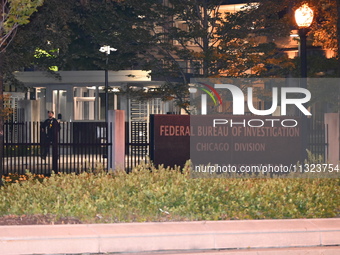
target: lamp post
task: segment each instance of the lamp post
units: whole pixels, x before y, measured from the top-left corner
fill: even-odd
[[[313,20],[313,15],[314,17],[313,10],[306,4],[304,4],[295,11],[295,19],[297,24],[299,28],[300,46],[301,69],[301,78],[306,78],[307,76],[307,52],[306,45],[307,33],[311,24]]]
[[[313,20],[313,15],[314,17],[313,11],[307,4],[303,4],[302,6],[295,10],[295,20],[299,28],[300,46],[300,51],[299,49],[301,65],[300,67],[301,71],[300,76],[301,76],[300,81],[300,86],[303,88],[307,88],[307,49],[306,45],[307,35],[309,28]],[[307,117],[305,115],[301,115],[301,130],[302,142],[301,163],[303,164],[305,159],[307,159],[307,152],[309,136],[307,121]]]
[[[105,75],[105,120],[107,123],[108,119],[108,55],[109,55],[111,51],[117,51],[117,49],[113,48],[112,48],[109,46],[105,45],[100,48],[99,51],[105,53],[106,55]]]

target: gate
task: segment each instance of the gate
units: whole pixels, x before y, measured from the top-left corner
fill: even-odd
[[[148,132],[149,134],[148,126],[149,124],[145,122],[126,122],[126,138],[125,155],[126,171],[129,172],[136,166],[144,162],[147,163],[149,162],[149,145]]]
[[[108,132],[112,132],[112,124],[108,128],[106,122],[62,122],[57,144],[49,146],[49,153],[45,160],[40,157],[40,153],[43,147],[40,141],[40,122],[26,122],[24,123],[4,123],[4,142],[3,165],[4,174],[14,173],[23,174],[28,170],[32,173],[39,174],[50,175],[52,171],[69,173],[73,172],[80,173],[80,172],[93,170],[100,168],[107,170],[107,156],[108,148],[112,145],[112,141],[108,140]],[[53,153],[53,149],[57,149],[57,153]]]

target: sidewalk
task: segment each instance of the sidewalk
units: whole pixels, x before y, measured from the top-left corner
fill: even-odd
[[[252,220],[230,221],[173,222],[155,223],[134,223],[75,225],[43,225],[21,226],[0,226],[0,255],[21,254],[50,254],[131,253],[140,252],[144,254],[197,254],[214,255],[233,254],[237,255],[280,254],[340,254],[340,218],[332,219],[307,219],[285,220]]]

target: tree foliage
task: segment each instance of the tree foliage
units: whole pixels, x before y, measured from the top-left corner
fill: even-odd
[[[64,70],[96,69],[105,67],[105,56],[97,50],[106,43],[119,50],[110,56],[109,68],[113,70],[141,68],[152,69],[154,77],[160,76],[168,81],[187,82],[190,76],[208,77],[221,75],[228,76],[239,76],[252,69],[251,75],[264,76],[283,76],[292,70],[292,64],[275,45],[275,38],[289,35],[290,30],[294,28],[293,11],[302,1],[287,1],[261,0],[236,13],[224,13],[221,3],[228,5],[228,1],[213,0],[205,1],[198,0],[190,1],[169,0],[165,6],[162,1],[150,0],[141,2],[133,0],[117,1],[107,1],[93,0],[89,1],[71,0],[61,5],[59,1],[49,0],[34,16],[31,22],[20,31],[16,47],[21,55],[26,54],[34,55],[34,51],[38,48],[48,52],[54,52],[56,58],[29,59],[38,66],[55,64]],[[315,44],[321,44],[327,47],[336,48],[335,9],[335,1],[324,1],[319,5],[311,1],[317,17],[311,30]]]
[[[3,128],[4,116],[3,116],[6,111],[4,108],[3,85],[4,67],[6,66],[6,62],[4,60],[4,54],[5,50],[9,44],[13,39],[15,35],[17,28],[21,25],[27,24],[31,15],[36,11],[38,6],[42,5],[43,0],[1,0],[0,3],[1,14],[0,17],[0,114],[0,176],[2,173],[2,166],[3,144]],[[1,179],[0,182],[1,185]]]
[[[264,5],[250,4],[240,11],[235,13],[226,12],[222,7],[222,3],[228,5],[228,1],[211,0],[207,1],[196,0],[192,1],[169,0],[166,5],[158,1],[148,1],[148,5],[137,5],[135,1],[127,1],[141,17],[140,28],[152,31],[149,40],[150,47],[145,51],[141,53],[144,57],[144,65],[152,70],[152,75],[166,81],[163,88],[166,92],[165,97],[172,94],[178,101],[180,106],[187,106],[186,97],[188,93],[188,84],[191,77],[224,77],[259,76],[274,77],[287,75],[294,67],[293,63],[276,46],[270,39],[275,36],[289,35],[289,24],[280,20],[280,7],[278,6],[274,9]],[[269,35],[269,41],[263,38]]]
[[[33,66],[46,69],[51,66],[58,66],[60,70],[86,70],[107,68],[111,70],[134,69],[152,70],[153,80],[164,80],[164,99],[176,98],[181,106],[186,106],[187,89],[191,77],[284,77],[288,75],[298,76],[299,59],[291,60],[277,47],[276,38],[289,36],[290,31],[296,27],[293,16],[294,9],[301,4],[301,0],[291,1],[260,0],[255,3],[249,4],[239,12],[234,13],[226,12],[222,7],[230,1],[212,0],[194,0],[190,1],[176,0],[161,1],[155,0],[138,1],[134,0],[114,1],[90,0],[70,0],[62,4],[57,0],[48,0],[33,16],[31,22],[20,29],[18,34],[11,47],[11,59],[6,60],[6,67],[12,71],[22,64],[27,68]],[[334,13],[335,1],[322,0],[320,7],[315,0],[311,0],[310,4],[315,8],[316,20],[311,29],[315,42],[333,47],[337,43],[335,30],[336,15],[327,13],[330,7]],[[110,55],[106,66],[105,55],[97,50],[106,44],[119,50]],[[311,66],[321,60],[311,60],[309,76],[324,72],[319,65]],[[45,56],[33,58],[37,49],[47,52],[54,58]],[[322,41],[328,39],[327,43]]]
[[[89,1],[71,0],[62,5],[59,0],[51,0],[46,2],[32,18],[32,21],[20,30],[11,51],[23,57],[26,69],[33,64],[36,69],[45,69],[49,66],[53,65],[58,66],[60,70],[95,70],[107,68],[111,70],[135,69],[138,64],[138,51],[142,51],[143,45],[135,43],[142,40],[146,41],[148,36],[145,31],[140,31],[133,26],[139,20],[129,7],[120,2],[95,0]],[[99,52],[99,48],[105,44],[118,49],[118,51],[109,55],[108,65],[106,67],[105,54]],[[38,48],[55,56],[52,58],[47,57],[35,58],[33,57]],[[23,43],[28,41],[28,45]]]
[[[0,23],[0,51],[2,52],[13,38],[15,34],[16,29],[21,25],[27,24],[31,15],[36,11],[37,11],[37,7],[43,4],[43,0],[1,0],[0,3],[1,12]]]

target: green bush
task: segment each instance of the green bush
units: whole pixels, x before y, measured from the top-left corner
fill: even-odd
[[[18,215],[51,214],[57,217],[75,217],[84,222],[92,223],[99,222],[132,222],[190,220],[264,219],[307,218],[322,218],[339,216],[340,206],[340,178],[330,178],[191,178],[188,166],[181,171],[177,169],[154,168],[149,166],[140,166],[128,175],[124,171],[76,174],[53,174],[48,178],[37,178],[30,174],[22,181],[12,183],[7,180],[7,184],[0,189],[0,215]]]

